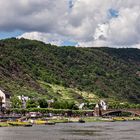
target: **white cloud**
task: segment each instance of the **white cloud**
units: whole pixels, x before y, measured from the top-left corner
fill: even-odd
[[[94,40],[93,44],[99,46],[99,45],[104,46],[116,46],[120,47],[123,46],[132,47],[136,46],[136,47],[140,48],[139,46],[140,42],[140,38],[139,34],[140,34],[138,25],[140,25],[140,14],[137,12],[140,11],[140,7],[137,7],[137,6],[132,9],[127,8],[125,9],[121,9],[119,13],[119,17],[115,18],[113,18],[110,20],[105,24],[98,25],[95,31],[94,36]]]
[[[1,0],[0,3],[1,8],[0,11],[0,20],[1,18],[0,26],[0,30],[3,31],[22,30],[26,32],[22,37],[41,40],[48,43],[49,42],[55,44],[61,45],[65,40],[71,40],[77,42],[79,46],[119,46],[117,47],[127,46],[140,48],[140,2],[139,0],[133,0],[135,1],[129,0],[41,0],[12,0],[12,2],[8,0]],[[112,9],[118,12],[118,16],[110,18],[109,10]],[[71,5],[68,5],[70,1]]]
[[[25,38],[33,40],[39,40],[45,42],[47,44],[51,43],[51,44],[59,46],[64,42],[61,40],[64,40],[62,36],[61,38],[60,35],[54,34],[45,33],[37,32],[28,32],[30,33],[25,33],[22,35],[17,37],[20,38]]]

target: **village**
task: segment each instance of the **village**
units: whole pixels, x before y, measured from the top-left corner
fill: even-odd
[[[9,93],[3,92],[5,91],[1,89],[0,92],[0,108],[1,112],[2,112],[4,113],[6,109],[8,109],[12,108],[12,104],[11,97],[12,97]],[[27,108],[27,102],[31,100],[28,96],[20,95],[22,96],[17,96],[15,97],[19,100],[14,102],[17,102],[14,104],[18,104],[18,101],[22,102],[21,103],[21,104],[20,108],[25,109]],[[101,100],[100,101],[100,102],[95,105],[95,107],[96,109],[101,108],[104,110],[107,110],[107,103],[105,101]],[[47,104],[46,108],[51,108],[51,104],[55,102],[54,101],[52,98],[51,100],[47,100]],[[85,104],[86,103],[80,103],[77,109],[75,110],[82,110]],[[95,116],[99,116],[99,113],[95,114],[91,114]],[[35,108],[41,108],[39,105]]]
[[[40,125],[46,124],[53,125],[56,123],[70,123],[77,122],[82,123],[87,122],[106,121],[112,122],[117,121],[140,120],[140,110],[127,110],[127,111],[123,109],[114,110],[108,109],[108,105],[107,104],[104,100],[100,100],[95,106],[92,110],[84,110],[83,108],[85,104],[86,103],[82,103],[78,106],[78,110],[64,109],[55,109],[51,108],[51,104],[54,103],[54,100],[47,100],[48,106],[45,108],[40,108],[40,105],[35,108],[33,108],[27,109],[27,102],[31,100],[29,97],[23,95],[15,97],[21,102],[21,106],[19,109],[15,108],[11,108],[11,98],[10,94],[6,93],[3,92],[5,91],[1,89],[0,92],[0,119],[1,123],[0,124],[5,126],[32,126],[33,124]],[[124,117],[120,116],[120,115],[123,111],[125,115]],[[130,117],[129,115],[127,116],[126,114],[130,114],[131,113]],[[129,113],[125,113],[127,112],[129,112]]]

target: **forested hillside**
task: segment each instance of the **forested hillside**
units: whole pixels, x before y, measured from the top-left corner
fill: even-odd
[[[38,41],[33,41],[24,39],[20,39],[10,38],[12,39],[0,40],[0,87],[6,91],[12,94],[22,94],[30,96],[45,96],[49,99],[54,98],[56,99],[61,98],[66,98],[75,100],[84,99],[85,96],[91,98],[107,98],[117,100],[127,101],[131,102],[140,103],[140,49],[127,49],[99,48],[87,48],[65,47],[59,47],[48,44],[47,45],[43,43]]]

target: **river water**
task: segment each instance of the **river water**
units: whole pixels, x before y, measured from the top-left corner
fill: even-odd
[[[140,122],[136,122],[134,121],[132,122],[104,122],[84,123],[73,123],[61,124],[57,124],[53,126],[49,125],[28,127],[1,127],[0,130],[0,140],[140,140]]]

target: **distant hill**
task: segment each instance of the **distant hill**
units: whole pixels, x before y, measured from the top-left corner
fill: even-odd
[[[47,44],[37,41],[33,41],[25,39],[19,39],[11,38],[11,39],[0,40],[0,87],[8,92],[12,94],[22,94],[30,96],[37,97],[44,96],[50,99],[53,98],[59,99],[60,98],[64,99],[79,100],[102,98],[140,103],[140,49],[130,49],[128,48],[124,49],[102,48],[87,48],[65,47],[58,47],[53,45]]]

